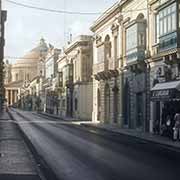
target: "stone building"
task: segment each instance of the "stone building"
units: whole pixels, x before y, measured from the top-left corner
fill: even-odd
[[[173,121],[173,117],[177,110],[179,111],[180,103],[180,41],[180,6],[180,2],[177,0],[149,0],[149,7],[151,10],[149,16],[150,21],[149,25],[150,41],[151,59],[149,60],[150,70],[150,75],[151,97],[151,115],[150,120],[151,124],[150,129],[152,133],[153,130],[153,124],[158,124],[160,130],[162,124],[164,124],[168,114]]]
[[[7,11],[2,10],[1,7],[1,0],[0,2],[0,27],[1,25],[0,32],[0,108],[1,110],[4,100],[4,69],[3,71],[4,65],[4,61],[3,63],[4,55],[4,48],[5,42],[4,35],[5,23],[7,16]]]
[[[116,3],[99,17],[92,26],[91,29],[94,33],[95,38],[94,43],[94,58],[93,73],[94,77],[93,84],[93,121],[100,121],[105,123],[118,124],[122,127],[125,127],[145,131],[149,129],[149,95],[148,82],[149,80],[146,62],[148,55],[148,44],[147,35],[148,31],[147,27],[148,23],[148,5],[147,1],[141,0],[124,0]]]
[[[148,48],[148,40],[147,36],[148,32],[148,2],[144,0],[135,0],[131,1],[126,1],[122,7],[122,12],[124,12],[123,17],[122,27],[124,35],[124,44],[122,48],[124,49],[123,56],[124,61],[123,80],[124,80],[122,89],[123,93],[123,107],[124,117],[123,126],[134,129],[142,131],[149,131],[149,100],[150,93],[149,84],[149,73],[147,67],[147,61],[149,49]],[[134,10],[131,13],[130,10],[132,9]]]
[[[61,52],[61,50],[53,47],[51,46],[45,59],[45,73],[43,83],[42,92],[42,96],[45,98],[42,98],[42,101],[44,105],[44,110],[45,112],[58,115],[58,108],[59,104],[58,97],[58,89],[57,91],[58,83],[58,65],[57,61]]]
[[[99,17],[91,27],[91,30],[94,34],[95,38],[93,48],[94,55],[93,64],[93,122],[100,121],[106,123],[120,123],[122,116],[122,110],[120,106],[121,92],[121,78],[119,75],[119,69],[121,65],[122,59],[121,44],[122,46],[121,37],[121,28],[119,24],[120,12],[119,3],[116,3]]]
[[[15,63],[11,65],[11,70],[10,75],[6,75],[7,78],[11,77],[11,78],[10,82],[8,81],[10,80],[4,80],[10,83],[4,84],[5,85],[6,97],[8,104],[8,105],[12,105],[16,103],[17,103],[18,100],[21,99],[21,93],[22,95],[25,91],[29,83],[37,76],[41,74],[41,63],[42,59],[46,56],[48,48],[46,44],[44,39],[41,39],[40,42],[37,47],[36,47],[26,54]],[[10,73],[8,72],[7,72],[5,73]]]
[[[66,92],[67,94],[66,87],[66,80],[71,79],[72,79],[72,76],[68,76],[67,71],[67,67],[69,67],[71,63],[67,60],[66,55],[64,52],[62,52],[59,57],[58,62],[58,92],[59,108],[59,116],[64,117],[68,114],[67,109],[67,101]]]
[[[58,67],[59,71],[59,78],[61,87],[60,88],[60,101],[62,112],[60,109],[60,114],[71,117],[80,119],[91,120],[92,116],[92,73],[93,55],[92,36],[82,35],[78,37],[66,47],[64,49],[64,54],[60,57],[58,61],[59,63]]]

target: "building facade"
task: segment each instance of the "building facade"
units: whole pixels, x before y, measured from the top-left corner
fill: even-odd
[[[122,127],[134,129],[142,131],[153,131],[154,124],[158,125],[159,131],[164,123],[168,114],[173,119],[175,112],[180,111],[179,107],[180,65],[179,66],[180,53],[179,49],[180,43],[179,37],[180,33],[180,2],[176,0],[132,0],[125,0],[116,3],[99,17],[91,27],[94,34],[94,52],[93,75],[93,122],[99,121],[103,123],[118,124]]]
[[[148,131],[149,127],[149,109],[150,103],[149,99],[150,93],[149,84],[149,75],[146,61],[148,57],[148,40],[147,36],[148,30],[148,1],[140,0],[128,1],[130,0],[125,0],[116,3],[104,13],[100,18],[96,20],[91,29],[94,33],[95,38],[94,45],[94,58],[93,73],[94,77],[93,84],[93,122],[99,121],[105,123],[118,124],[122,127],[136,129],[142,131]]]
[[[121,65],[120,62],[122,61],[120,48],[121,46],[121,28],[118,21],[120,17],[120,11],[119,6],[118,8],[119,2],[106,11],[93,25],[90,29],[94,32],[95,38],[93,48],[94,55],[93,68],[93,122],[100,121],[106,123],[120,123],[120,118],[122,117],[122,113],[120,109],[120,96],[121,78],[119,75],[119,69]]]
[[[44,39],[42,38],[39,43],[38,46],[33,49],[24,56],[11,65],[10,71],[6,71],[6,73],[5,78],[6,76],[5,82],[7,82],[5,85],[5,94],[7,101],[8,105],[11,106],[17,103],[18,100],[22,99],[21,96],[26,90],[26,89],[31,81],[37,76],[41,74],[41,67],[40,69],[42,59],[46,56],[48,49]]]
[[[59,63],[58,67],[59,71],[59,81],[60,88],[59,90],[60,94],[59,100],[60,98],[61,109],[60,114],[79,119],[91,120],[92,116],[92,71],[93,57],[92,36],[80,35],[64,49],[64,53],[59,59]]]
[[[45,74],[43,82],[43,94],[44,99],[42,99],[42,102],[44,102],[44,108],[45,112],[58,115],[58,110],[59,105],[58,96],[58,89],[57,91],[58,85],[58,65],[57,61],[61,52],[61,50],[53,47],[50,47],[47,55],[45,59]]]
[[[149,5],[151,9],[149,16],[150,21],[149,25],[150,37],[151,37],[150,42],[151,54],[152,56],[149,62],[150,68],[150,75],[151,97],[151,116],[150,118],[151,126],[150,130],[153,131],[153,124],[157,124],[159,132],[162,125],[165,124],[168,115],[172,118],[172,127],[174,123],[173,121],[175,113],[180,110],[180,100],[179,92],[180,78],[180,18],[180,2],[175,0],[153,0],[149,1]]]
[[[0,108],[1,110],[4,100],[4,93],[5,95],[4,91],[5,93],[4,88],[4,61],[3,63],[4,55],[4,50],[5,42],[4,35],[5,27],[5,23],[7,16],[7,11],[2,10],[1,7],[1,0],[0,3],[0,27],[1,25],[0,34]]]

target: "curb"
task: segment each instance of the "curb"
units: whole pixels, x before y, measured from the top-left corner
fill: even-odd
[[[168,145],[160,142],[156,142],[152,140],[148,139],[144,139],[144,138],[128,134],[126,134],[121,132],[113,131],[108,129],[102,128],[104,127],[99,127],[89,124],[85,124],[81,123],[81,125],[87,128],[99,129],[101,131],[108,132],[114,134],[119,135],[123,137],[128,138],[131,140],[134,140],[140,143],[145,145],[146,144],[153,145],[154,148],[160,148],[169,152],[172,153],[172,152],[179,156],[180,159],[180,148],[177,148],[171,145]]]
[[[19,124],[16,123],[16,125],[18,129],[22,135],[24,140],[33,156],[37,165],[37,171],[39,176],[41,180],[58,180],[58,179],[53,170],[52,170],[44,159],[38,152],[35,147],[32,143],[28,136],[26,134],[19,125]],[[11,119],[15,121],[17,120],[15,119],[10,111],[8,111],[8,113]],[[25,119],[29,119],[18,112],[14,111],[12,111],[16,113],[21,117]]]

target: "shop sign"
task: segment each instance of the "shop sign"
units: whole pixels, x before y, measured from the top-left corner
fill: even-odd
[[[152,98],[156,98],[169,97],[170,95],[170,90],[161,90],[157,91],[153,91],[152,94]]]

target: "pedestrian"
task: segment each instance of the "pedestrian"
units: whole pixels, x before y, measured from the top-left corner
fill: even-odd
[[[180,139],[180,110],[178,110],[178,111],[175,115],[174,117],[175,125],[173,129],[174,131],[173,136],[173,140],[177,140],[179,136],[179,141]]]
[[[172,137],[172,123],[170,115],[168,115],[166,121],[166,129],[167,127],[166,132],[167,130],[166,134],[168,137]]]

